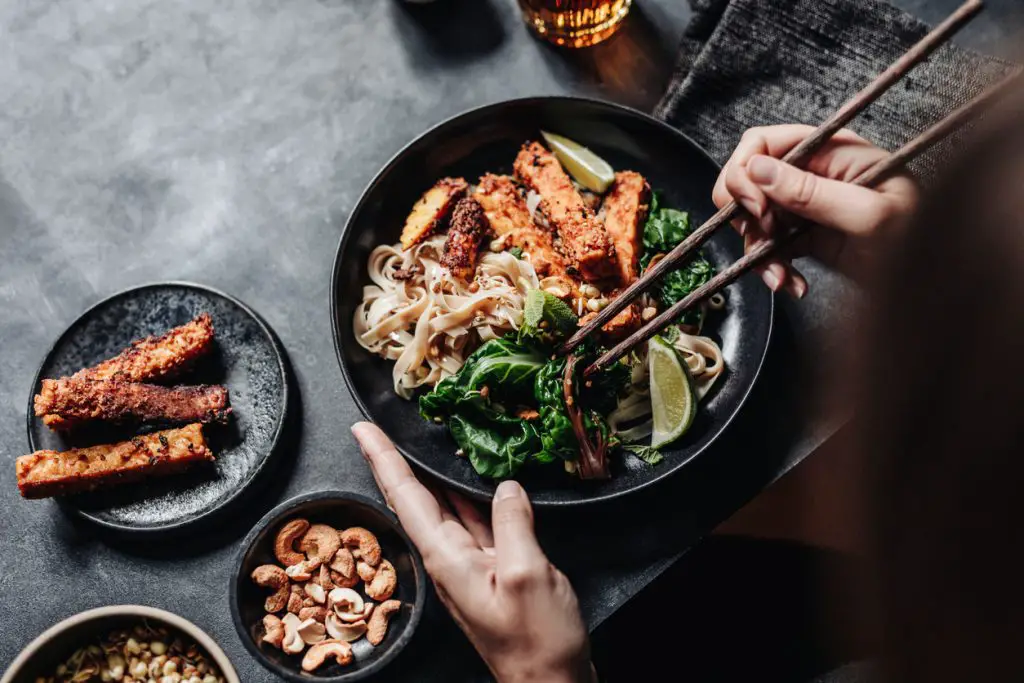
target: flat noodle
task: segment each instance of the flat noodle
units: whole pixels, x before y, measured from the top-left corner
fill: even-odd
[[[372,251],[368,261],[369,276],[373,284],[364,288],[363,301],[355,312],[353,324],[357,341],[370,352],[396,361],[393,370],[394,391],[409,400],[419,386],[432,384],[458,371],[468,354],[482,342],[518,329],[522,319],[526,293],[539,287],[538,276],[528,261],[517,259],[511,254],[486,252],[481,255],[473,279],[468,283],[452,277],[439,263],[446,237],[442,234],[433,236],[404,252],[399,244],[379,246]]]

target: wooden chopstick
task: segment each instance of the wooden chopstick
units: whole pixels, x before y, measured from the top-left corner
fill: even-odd
[[[716,293],[752,269],[773,257],[780,249],[789,244],[812,225],[806,220],[795,224],[782,234],[761,241],[742,257],[662,313],[607,352],[585,369],[584,376],[589,375],[606,367],[680,318],[685,311]],[[892,173],[978,115],[1009,90],[1022,76],[1021,70],[1017,69],[950,114],[899,149],[867,169],[851,182],[856,185],[868,187],[877,185]]]
[[[783,161],[800,167],[836,133],[904,76],[911,69],[930,55],[984,8],[981,0],[968,0],[864,88],[855,95],[804,140],[783,157]],[[664,274],[678,267],[719,228],[745,213],[744,209],[734,201],[720,210],[629,286],[558,349],[559,354],[567,353],[629,305]]]

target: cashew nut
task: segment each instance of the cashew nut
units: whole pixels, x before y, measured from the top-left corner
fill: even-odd
[[[381,559],[381,549],[377,538],[367,529],[360,527],[352,527],[340,532],[340,538],[341,544],[350,549],[355,559],[362,559],[372,566],[378,565]]]
[[[262,641],[273,647],[281,649],[285,634],[285,629],[281,619],[272,614],[266,614],[263,619],[263,624],[265,632]]]
[[[273,593],[267,597],[264,606],[266,611],[271,613],[283,610],[288,602],[289,594],[289,580],[284,570],[275,565],[268,564],[257,567],[251,575],[254,582],[261,587],[274,589]]]
[[[300,622],[297,628],[297,632],[304,643],[311,645],[320,642],[326,638],[326,630],[323,624],[316,622],[314,619],[308,618]]]
[[[393,593],[397,585],[397,575],[393,566],[388,560],[382,560],[380,565],[371,583],[367,584],[365,588],[365,592],[367,596],[375,600],[387,600]]]
[[[322,604],[326,602],[326,595],[327,595],[322,586],[321,585],[311,582],[304,584],[304,592],[317,603]]]
[[[339,616],[346,614],[361,614],[364,608],[364,600],[356,591],[349,588],[334,588],[328,595],[328,604],[329,608],[334,610]]]
[[[310,528],[308,520],[297,518],[286,523],[280,530],[275,538],[274,551],[276,558],[286,567],[298,564],[307,558],[301,553],[297,552],[294,548],[294,542]]]
[[[304,607],[298,611],[298,618],[301,620],[312,619],[320,623],[324,623],[329,613],[328,609],[320,605],[310,607]]]
[[[338,532],[333,528],[324,524],[312,524],[299,541],[298,548],[306,554],[308,558],[317,560],[321,563],[331,562],[341,545],[341,541]]]
[[[330,591],[334,586],[330,576],[331,572],[326,564],[321,564],[319,572],[319,576],[313,579],[313,581],[322,587],[326,591]]]
[[[372,645],[377,646],[382,642],[385,636],[391,615],[399,610],[401,606],[401,602],[397,600],[388,600],[378,605],[374,610],[369,620],[367,627],[367,639]]]
[[[303,606],[302,587],[297,584],[293,584],[291,587],[287,603],[287,611],[290,613],[297,614]]]
[[[290,654],[296,654],[305,649],[305,643],[299,634],[298,629],[303,622],[295,615],[289,612],[282,619],[285,631],[282,647],[283,651]]]
[[[365,621],[361,619],[358,621],[350,624],[343,621],[335,614],[330,614],[325,622],[326,631],[331,638],[341,640],[348,642],[354,642],[363,636],[367,630],[367,625]]]
[[[360,580],[361,580],[368,584],[373,581],[377,571],[375,567],[361,560],[357,560],[356,565],[356,571]]]
[[[323,664],[328,657],[334,657],[337,663],[344,666],[352,662],[352,649],[348,642],[334,639],[327,639],[311,647],[304,657],[301,666],[304,671],[313,671]]]
[[[352,577],[346,577],[340,573],[335,571],[330,571],[330,577],[334,587],[352,588],[358,584],[360,580],[353,570]]]
[[[318,561],[313,561],[305,560],[290,566],[285,569],[286,574],[293,580],[300,582],[309,581],[312,577],[312,572],[317,569]]]
[[[340,613],[335,612],[340,620],[346,623],[355,623],[360,621],[364,621],[368,619],[374,607],[373,603],[367,602],[362,611],[359,611]]]
[[[351,578],[355,576],[355,559],[348,548],[342,547],[336,553],[330,564],[330,569],[335,572],[339,573],[347,578]]]

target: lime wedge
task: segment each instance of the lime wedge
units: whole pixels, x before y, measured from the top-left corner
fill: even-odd
[[[569,174],[584,187],[593,192],[604,193],[614,180],[614,170],[607,162],[587,148],[568,138],[543,131],[540,132],[552,151]]]
[[[649,340],[648,353],[650,384],[653,418],[652,448],[661,448],[680,438],[690,427],[695,417],[698,403],[689,371],[679,352],[670,344],[658,335]]]

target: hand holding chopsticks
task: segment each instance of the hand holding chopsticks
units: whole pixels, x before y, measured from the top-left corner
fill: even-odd
[[[950,37],[982,8],[981,0],[969,0],[846,104],[813,133],[784,157],[783,161],[800,167],[842,127]],[[600,358],[584,372],[590,374],[614,361],[679,318],[680,314],[729,284],[752,268],[764,263],[804,231],[805,226],[795,226],[759,243],[742,258],[718,274],[710,281],[671,307]],[[743,208],[732,201],[650,269],[562,346],[561,352],[568,352],[633,301],[664,274],[685,262],[715,230],[741,215]],[[973,117],[999,95],[1017,74],[1012,74],[893,154],[877,164],[854,181],[857,185],[872,186]]]

